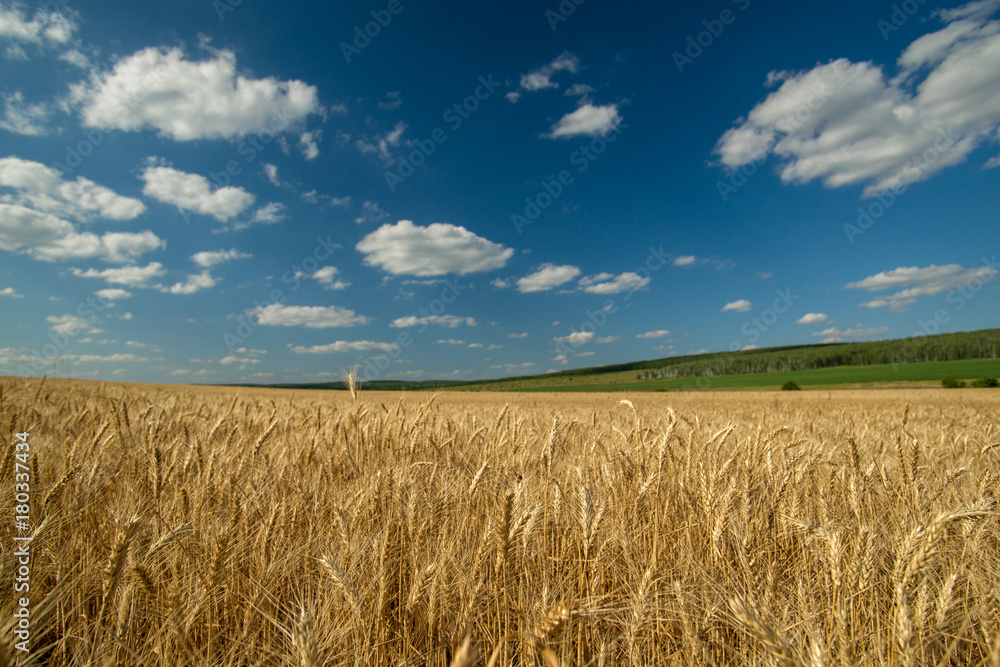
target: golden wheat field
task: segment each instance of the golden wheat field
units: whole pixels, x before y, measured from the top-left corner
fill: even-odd
[[[2,501],[2,664],[114,665],[1000,665],[1000,527],[996,499],[1000,486],[1000,395],[994,390],[871,391],[602,395],[319,392],[136,385],[0,377],[0,424],[7,430],[0,481]],[[30,654],[14,648],[14,445],[16,432],[29,432],[31,479]]]

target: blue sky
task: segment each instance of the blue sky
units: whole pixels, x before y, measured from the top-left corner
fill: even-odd
[[[468,379],[526,374],[710,351],[832,341],[874,340],[997,326],[1000,187],[1000,2],[804,3],[730,0],[694,5],[586,0],[471,4],[441,8],[419,2],[270,3],[258,0],[143,3],[0,1],[0,373],[154,382],[331,381],[356,365],[364,379]]]

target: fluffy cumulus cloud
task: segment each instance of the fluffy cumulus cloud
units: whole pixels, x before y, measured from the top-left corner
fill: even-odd
[[[620,293],[626,291],[633,292],[645,288],[652,280],[647,276],[641,276],[634,272],[626,272],[615,276],[605,273],[580,279],[579,284],[584,292],[603,295]]]
[[[518,290],[523,293],[529,293],[547,291],[566,283],[578,277],[581,272],[579,268],[569,265],[558,266],[550,263],[546,263],[533,273],[518,280],[517,285]]]
[[[111,268],[100,270],[92,269],[82,270],[74,268],[71,273],[78,277],[102,279],[111,284],[125,285],[138,288],[146,287],[149,281],[165,274],[163,266],[158,262],[152,262],[144,267],[136,266],[129,266],[117,268]]]
[[[386,343],[367,341],[338,341],[329,344],[309,346],[289,346],[294,353],[301,354],[322,354],[337,353],[355,351],[374,351],[393,352],[399,349],[398,345],[394,343]]]
[[[94,328],[87,319],[74,315],[64,315],[60,316],[50,316],[45,319],[52,325],[51,329],[54,333],[61,334],[68,336],[75,336],[83,334],[95,334],[102,333],[104,329]]]
[[[198,252],[191,256],[191,260],[196,264],[205,268],[210,268],[221,263],[234,260],[252,258],[252,254],[242,253],[235,249],[228,250],[208,251]]]
[[[672,259],[672,264],[679,267],[692,265],[696,262],[697,258],[692,255],[686,255],[684,256],[679,256]]]
[[[299,326],[307,328],[323,328],[346,327],[367,324],[371,318],[357,314],[353,311],[335,306],[289,306],[275,303],[259,307],[251,311],[251,315],[255,315],[259,325],[292,327]]]
[[[641,339],[655,339],[665,337],[671,334],[669,330],[653,330],[642,333],[636,336],[636,338]]]
[[[164,242],[151,231],[133,232],[107,232],[100,235],[90,231],[81,231],[79,226],[101,220],[122,221],[134,219],[146,210],[141,201],[120,195],[83,177],[67,182],[58,171],[40,163],[13,157],[0,158],[0,249],[12,252],[21,252],[40,260],[49,261],[96,258],[118,263],[128,262],[143,254],[164,247]]]
[[[161,291],[172,294],[187,295],[215,286],[217,280],[210,273],[208,269],[206,269],[197,274],[189,274],[185,280],[177,283],[169,287],[160,287]]]
[[[830,321],[828,316],[823,313],[807,313],[797,320],[796,323],[801,324],[812,324],[825,323]]]
[[[9,59],[27,59],[27,54],[22,45],[32,45],[40,47],[64,47],[70,43],[77,28],[74,12],[57,12],[42,6],[29,17],[20,3],[0,3],[0,38],[11,42],[3,54]]]
[[[736,301],[730,302],[724,305],[722,312],[732,311],[739,312],[748,312],[752,307],[752,302],[745,299],[741,299]]]
[[[126,290],[118,288],[108,288],[104,289],[98,290],[94,294],[103,300],[108,301],[118,301],[131,298],[132,294]]]
[[[566,336],[553,338],[554,342],[559,343],[567,343],[571,345],[577,346],[589,343],[595,340],[596,336],[593,332],[587,331],[575,331]]]
[[[212,217],[221,222],[226,222],[240,215],[254,204],[255,196],[242,188],[230,186],[213,188],[207,178],[197,174],[188,173],[163,165],[149,164],[139,177],[144,181],[143,194],[164,203],[173,205],[182,210]]]
[[[550,132],[544,136],[551,139],[570,138],[581,136],[595,136],[607,134],[616,128],[622,120],[617,105],[613,104],[598,106],[588,103],[584,103],[574,111],[565,115],[552,127]]]
[[[3,95],[3,111],[0,117],[0,128],[12,133],[30,136],[40,136],[48,133],[47,122],[51,112],[50,107],[44,103],[32,104],[25,102],[22,90]]]
[[[154,129],[162,135],[178,141],[205,139],[232,139],[255,133],[279,134],[302,123],[309,115],[322,112],[316,88],[298,80],[284,81],[273,78],[252,79],[238,73],[235,54],[226,50],[213,51],[210,58],[199,61],[188,60],[181,49],[150,47],[118,61],[111,71],[94,72],[89,80],[73,87],[71,97],[80,107],[85,126],[128,131]]]
[[[890,295],[881,296],[860,305],[870,309],[886,307],[895,312],[905,312],[920,296],[932,296],[960,289],[971,289],[978,292],[983,284],[996,278],[998,271],[991,266],[986,265],[970,269],[954,264],[939,266],[933,264],[927,267],[901,267],[873,275],[862,280],[846,284],[846,288],[876,292],[904,288]]]
[[[986,0],[936,14],[946,25],[912,42],[899,56],[894,77],[875,64],[840,59],[800,72],[771,72],[767,84],[780,86],[720,138],[715,150],[722,164],[732,169],[754,162],[773,152],[783,163],[780,171],[783,182],[805,183],[819,178],[829,188],[865,183],[863,196],[873,196],[885,190],[903,188],[963,161],[978,145],[995,138],[1000,119],[1000,22],[991,18],[1000,6],[996,0]]]
[[[418,326],[424,327],[431,324],[449,328],[455,328],[459,326],[476,326],[477,324],[475,319],[471,317],[462,317],[451,315],[431,315],[425,316],[411,315],[395,319],[389,326],[399,328],[404,328]]]
[[[357,244],[356,249],[365,255],[364,264],[377,267],[388,273],[398,275],[432,276],[452,273],[463,275],[470,273],[488,271],[503,267],[513,254],[513,250],[478,236],[464,227],[441,223],[434,223],[425,227],[419,226],[408,220],[402,220],[394,224],[386,224],[366,236]]]
[[[331,290],[341,290],[345,289],[351,285],[351,283],[337,278],[339,271],[336,267],[331,266],[327,266],[319,269],[309,276],[320,284],[326,289]]]

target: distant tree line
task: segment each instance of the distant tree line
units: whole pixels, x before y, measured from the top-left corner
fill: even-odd
[[[661,360],[659,367],[640,370],[636,377],[641,380],[655,380],[671,378],[796,371],[844,366],[863,366],[918,362],[997,358],[1000,353],[1000,329],[987,330],[894,340],[743,351],[738,353],[703,355],[694,359]]]

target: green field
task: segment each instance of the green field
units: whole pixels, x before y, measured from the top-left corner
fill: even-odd
[[[631,382],[596,383],[593,376],[583,376],[578,382],[555,384],[544,383],[542,378],[484,385],[481,389],[493,391],[641,391],[763,389],[777,389],[788,380],[793,380],[804,388],[826,388],[870,384],[894,385],[902,383],[940,387],[940,380],[948,374],[960,379],[971,380],[985,376],[1000,377],[1000,359],[969,359],[952,361],[919,362],[891,365],[843,366],[823,369],[720,376]],[[455,389],[462,390],[478,389],[479,387],[462,386]]]

